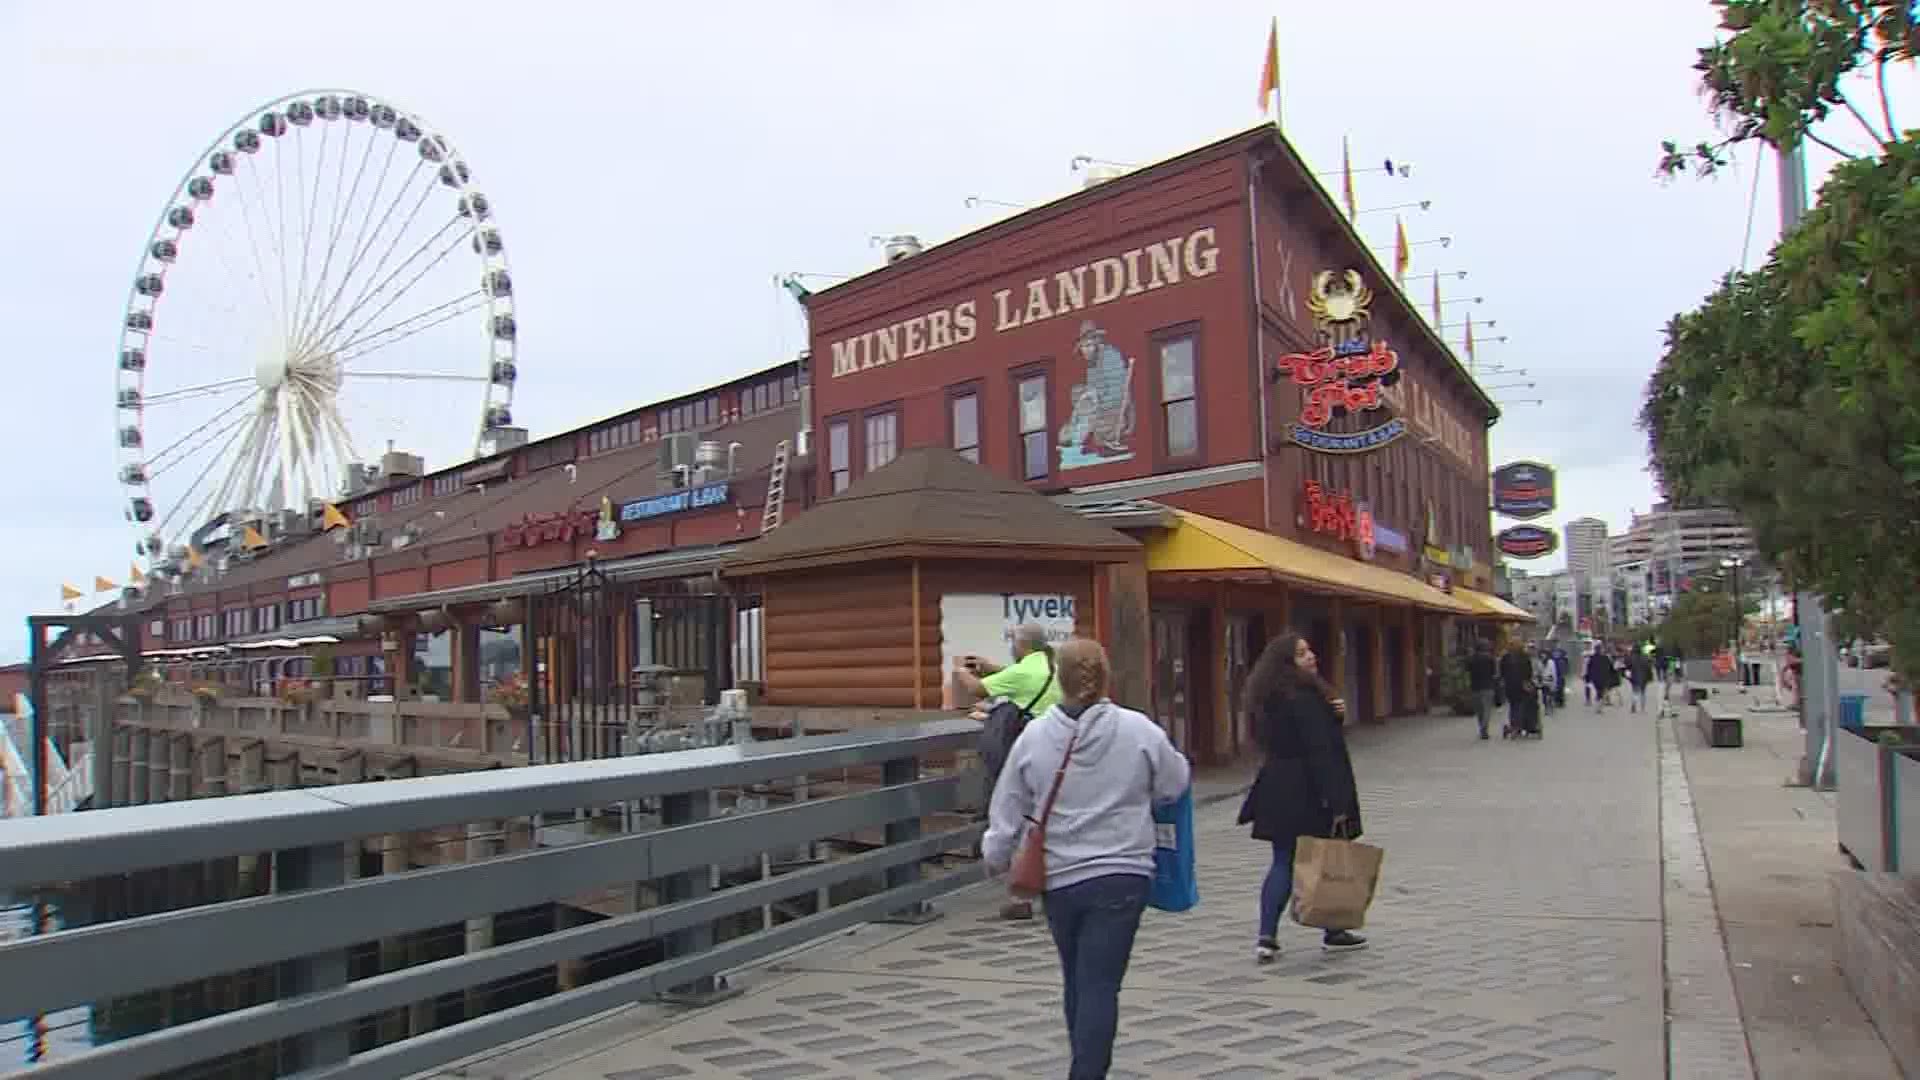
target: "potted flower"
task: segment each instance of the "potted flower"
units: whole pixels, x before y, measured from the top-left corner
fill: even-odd
[[[208,706],[216,704],[224,693],[224,687],[219,683],[203,679],[193,683],[190,688],[192,694],[200,704]]]
[[[530,712],[530,687],[522,674],[515,672],[494,685],[488,692],[488,700],[505,708],[511,717],[517,721],[524,720]]]
[[[127,691],[128,695],[143,703],[151,702],[158,694],[165,682],[158,672],[151,668],[143,668],[132,681]]]
[[[278,695],[283,702],[290,705],[304,706],[313,702],[317,696],[317,689],[311,681],[299,678],[287,678],[281,680]]]

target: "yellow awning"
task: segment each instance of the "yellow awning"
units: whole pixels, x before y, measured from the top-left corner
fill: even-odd
[[[1537,622],[1533,614],[1497,596],[1472,590],[1456,587],[1452,595],[1457,599],[1461,599],[1478,609],[1479,616],[1509,622]]]
[[[1205,574],[1259,571],[1307,587],[1356,594],[1371,601],[1410,604],[1450,614],[1480,616],[1480,609],[1408,575],[1342,556],[1257,530],[1185,510],[1176,510],[1180,527],[1153,533],[1146,542],[1148,571]]]

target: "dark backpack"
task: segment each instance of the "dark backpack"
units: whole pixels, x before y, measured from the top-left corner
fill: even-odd
[[[1022,707],[1011,701],[1002,701],[991,709],[984,723],[980,747],[986,772],[990,783],[998,777],[1014,743],[1032,717],[1033,708],[1052,686],[1055,672],[1049,656],[1047,678],[1038,692]]]

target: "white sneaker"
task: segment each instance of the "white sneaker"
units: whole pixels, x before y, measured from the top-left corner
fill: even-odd
[[[1268,964],[1274,962],[1279,954],[1279,949],[1276,943],[1270,941],[1262,940],[1256,943],[1255,955],[1257,964]]]

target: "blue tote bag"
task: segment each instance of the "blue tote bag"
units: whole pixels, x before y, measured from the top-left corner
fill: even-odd
[[[1193,794],[1190,788],[1175,800],[1154,806],[1153,813],[1156,834],[1154,875],[1147,901],[1149,907],[1170,912],[1184,912],[1196,906],[1199,901],[1196,868]]]

